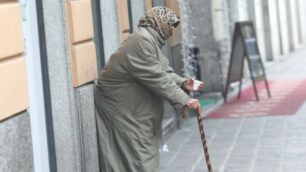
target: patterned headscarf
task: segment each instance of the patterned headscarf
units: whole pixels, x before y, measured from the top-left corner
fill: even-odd
[[[171,26],[175,26],[174,27],[178,26],[179,22],[179,20],[175,14],[172,10],[166,7],[163,7],[160,6],[152,8],[146,12],[144,16],[140,18],[138,25],[138,27],[151,27],[157,31],[161,37],[165,40],[171,36],[172,34]]]

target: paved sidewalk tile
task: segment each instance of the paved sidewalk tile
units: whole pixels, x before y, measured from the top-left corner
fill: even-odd
[[[294,115],[272,116],[214,119],[204,120],[205,133],[207,138],[209,151],[214,172],[306,172],[306,100],[304,103]],[[183,127],[164,143],[168,146],[169,152],[160,152],[160,172],[205,172],[207,169],[204,158],[202,145],[198,129],[197,118],[191,117],[184,121]],[[283,60],[272,64],[267,70],[267,75],[268,79],[278,80],[301,79],[306,79],[306,49],[302,49]]]

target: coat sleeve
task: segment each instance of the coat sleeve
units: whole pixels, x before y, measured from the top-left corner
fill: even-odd
[[[161,57],[164,64],[163,63],[166,72],[170,75],[171,79],[174,80],[179,87],[182,87],[183,83],[187,80],[186,79],[178,75],[174,72],[173,68],[169,66],[169,62],[167,58],[163,56],[164,57]]]
[[[144,36],[141,40],[134,42],[133,47],[131,47],[127,55],[128,70],[131,76],[141,83],[143,85],[152,91],[156,94],[164,98],[170,102],[177,110],[185,106],[190,98],[176,83],[166,71],[162,70],[162,65],[156,54],[156,51],[152,41],[145,37]]]

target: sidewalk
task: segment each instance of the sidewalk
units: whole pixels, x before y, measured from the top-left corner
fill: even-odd
[[[235,118],[211,119],[203,120],[211,160],[214,172],[306,172],[306,101],[294,115],[272,116]],[[198,129],[197,119],[193,117],[185,120],[182,129],[177,131],[172,137],[165,141],[169,151],[162,151],[160,161],[160,172],[203,172],[207,171],[202,146]],[[288,56],[284,60],[271,64],[266,70],[268,80],[279,80],[306,79],[306,49],[302,49]]]

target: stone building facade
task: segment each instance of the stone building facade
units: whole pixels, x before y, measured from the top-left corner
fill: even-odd
[[[228,65],[234,23],[238,21],[251,20],[255,23],[258,41],[262,57],[265,62],[281,60],[289,53],[297,50],[305,44],[305,4],[303,0],[207,0],[184,1],[178,0],[69,0],[60,1],[40,0],[1,0],[0,5],[0,138],[0,171],[9,172],[21,171],[70,172],[99,171],[95,118],[95,109],[93,99],[93,87],[99,71],[103,68],[109,57],[118,47],[123,39],[136,30],[138,18],[144,14],[146,9],[159,5],[164,5],[173,9],[180,17],[182,22],[181,26],[167,44],[164,51],[173,67],[177,73],[184,75],[184,46],[191,43],[200,49],[198,63],[201,70],[201,79],[205,81],[207,86],[206,92],[222,92]],[[165,103],[164,129],[173,131],[177,128],[180,115]]]

